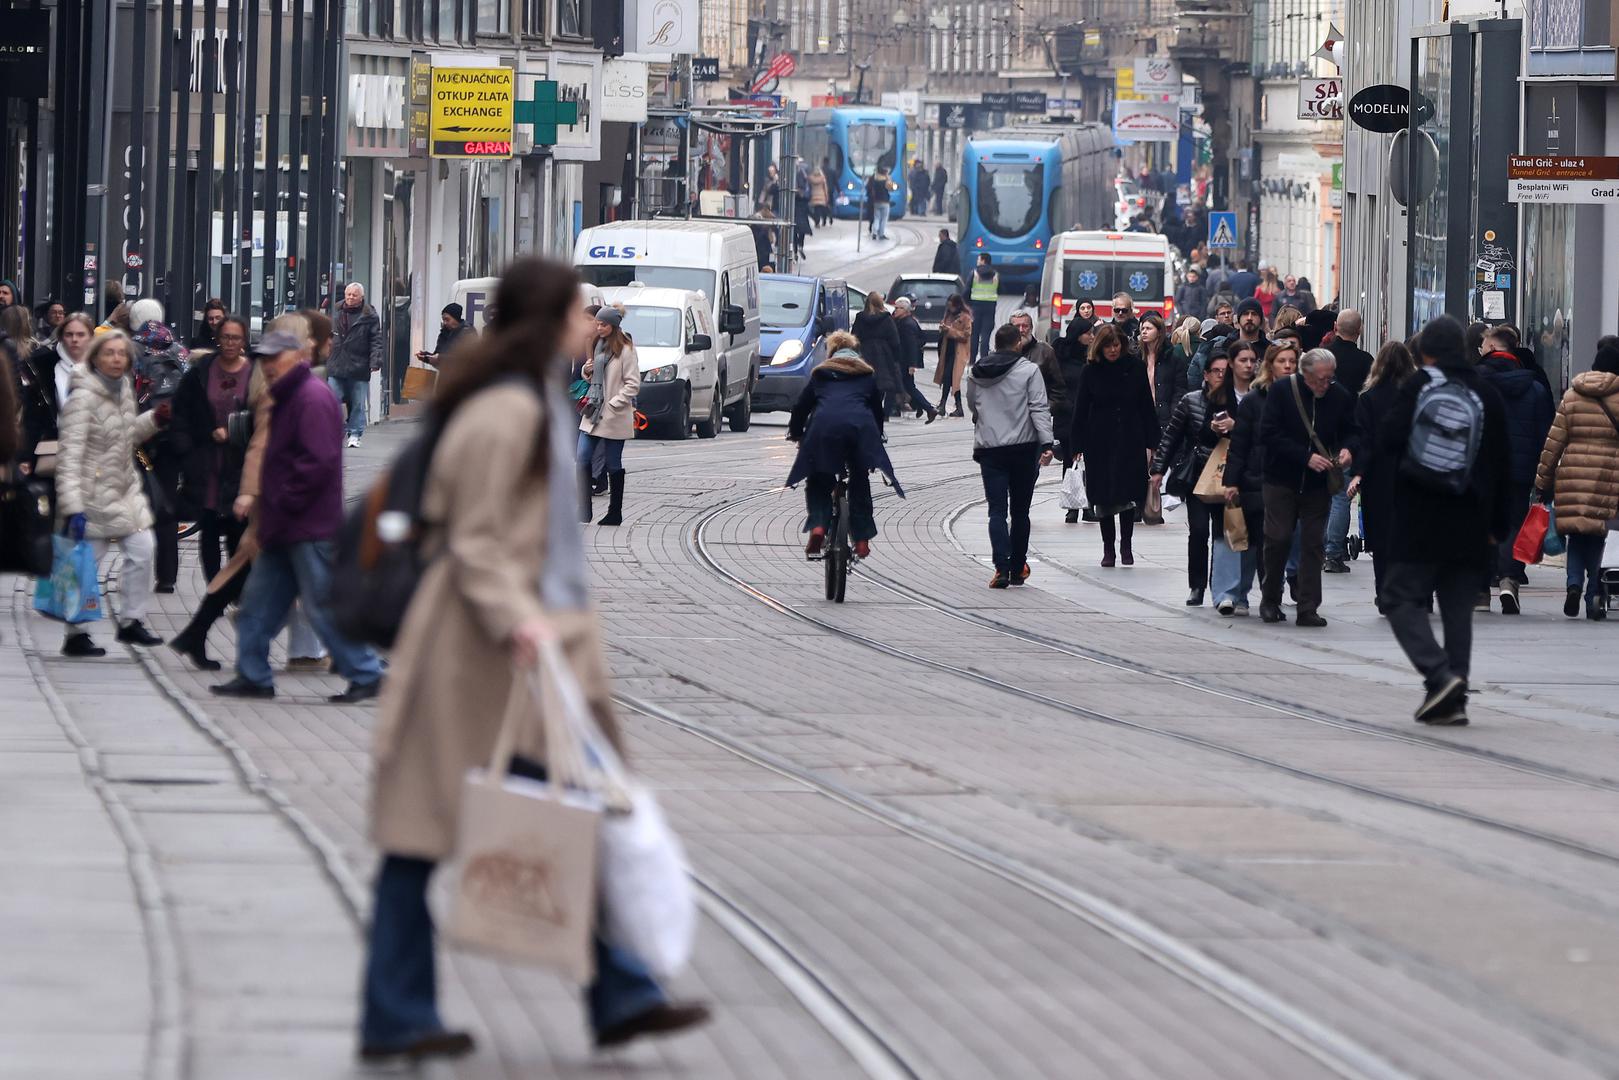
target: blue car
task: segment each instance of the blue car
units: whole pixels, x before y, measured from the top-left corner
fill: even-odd
[[[786,274],[760,274],[761,360],[760,378],[753,395],[754,412],[790,411],[808,382],[811,370],[826,358],[825,336],[850,327],[847,285],[841,280]]]

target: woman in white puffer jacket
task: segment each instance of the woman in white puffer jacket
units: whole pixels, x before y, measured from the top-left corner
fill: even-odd
[[[56,474],[57,510],[70,536],[91,540],[99,560],[116,541],[124,558],[119,580],[120,606],[117,641],[150,647],[162,643],[143,623],[153,586],[154,515],[146,497],[136,450],[155,435],[168,416],[167,403],[147,413],[139,413],[129,373],[134,353],[130,339],[121,332],[112,331],[95,338],[82,365],[75,369],[59,424],[60,448]],[[70,656],[102,656],[106,651],[96,645],[81,625],[68,624],[62,652]]]

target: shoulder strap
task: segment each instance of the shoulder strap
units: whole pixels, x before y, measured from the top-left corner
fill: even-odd
[[[1311,420],[1305,410],[1302,394],[1299,388],[1299,376],[1295,374],[1288,377],[1297,409],[1309,437],[1317,453],[1330,460],[1333,456],[1322,443],[1318,436]]]
[[[1597,403],[1609,420],[1611,425],[1615,428],[1616,433],[1619,433],[1619,419],[1611,409],[1603,396],[1595,399]]]

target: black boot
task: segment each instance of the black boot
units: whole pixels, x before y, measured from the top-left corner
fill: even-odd
[[[206,632],[196,633],[194,622],[169,642],[170,648],[191,661],[198,669],[206,671],[220,671],[222,664],[208,657],[206,651]]]
[[[592,479],[590,466],[579,466],[577,470],[578,498],[579,502],[579,520],[583,523],[590,523],[594,515],[592,499]]]
[[[621,469],[609,473],[610,500],[608,512],[596,524],[604,526],[619,526],[622,522],[622,507],[626,472]]]

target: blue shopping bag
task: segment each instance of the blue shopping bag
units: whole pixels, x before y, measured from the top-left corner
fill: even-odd
[[[37,579],[34,598],[34,609],[47,617],[71,624],[81,624],[101,619],[102,612],[96,555],[90,542],[55,534],[52,538],[53,560],[50,576]]]
[[[1552,508],[1549,515],[1549,526],[1543,544],[1543,552],[1550,557],[1564,554],[1566,550],[1566,542],[1563,536],[1558,532],[1556,523],[1555,508]]]

